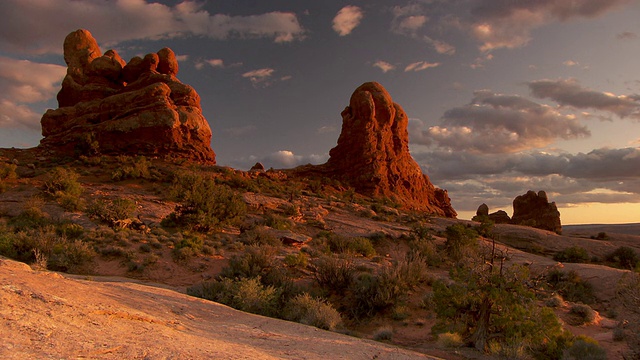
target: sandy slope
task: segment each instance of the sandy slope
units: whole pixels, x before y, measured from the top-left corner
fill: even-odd
[[[228,307],[161,288],[130,283],[99,282],[66,278],[56,273],[34,271],[27,265],[0,257],[0,339],[0,358],[6,359],[286,359],[435,359],[420,354],[374,342],[325,331],[302,325],[239,312]]]

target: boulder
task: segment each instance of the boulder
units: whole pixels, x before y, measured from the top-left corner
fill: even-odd
[[[394,199],[407,208],[430,212],[438,216],[457,217],[446,191],[435,187],[409,153],[408,118],[401,106],[393,102],[392,98],[383,86],[375,82],[367,82],[356,89],[351,97],[349,105],[341,113],[343,121],[342,130],[337,142],[337,146],[330,150],[330,157],[327,163],[323,165],[325,171],[331,176],[351,186],[359,193],[374,197],[385,197]]]
[[[489,206],[484,203],[478,207],[478,208],[476,212],[476,216],[480,218],[483,217],[488,217],[489,213]]]
[[[526,194],[518,196],[513,200],[513,207],[514,211],[511,222],[517,225],[524,225],[555,232],[560,234],[562,230],[560,218],[560,214],[555,203],[548,201],[547,194],[543,191],[535,192],[529,190]]]
[[[78,30],[68,35],[64,43],[64,57],[69,69],[58,94],[59,109],[49,110],[41,118],[42,134],[41,147],[72,155],[85,152],[88,141],[102,153],[180,157],[215,164],[215,155],[210,145],[212,134],[208,123],[202,114],[199,96],[193,88],[180,82],[176,77],[178,69],[175,53],[166,47],[157,53],[147,54],[144,58],[134,57],[127,65],[116,51],[109,50],[102,56],[96,41],[87,30]]]
[[[511,218],[508,215],[506,211],[502,210],[498,210],[498,211],[488,214],[488,218],[496,224],[507,224],[511,222]]]

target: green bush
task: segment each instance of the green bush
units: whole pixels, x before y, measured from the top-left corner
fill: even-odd
[[[625,269],[632,270],[636,268],[640,259],[636,251],[632,248],[624,246],[619,247],[609,254],[606,255],[606,260],[615,264],[619,267]]]
[[[253,245],[247,247],[243,253],[236,255],[229,259],[228,266],[222,270],[222,276],[229,278],[248,278],[263,277],[267,276],[270,272],[276,268],[276,249],[269,246],[261,246]]]
[[[8,180],[13,180],[17,178],[17,174],[16,172],[17,166],[14,164],[0,163],[0,193],[4,192],[6,190],[6,186],[5,182]]]
[[[577,324],[578,325],[586,324],[591,323],[595,320],[596,316],[596,312],[588,305],[582,304],[575,304],[571,306],[569,313],[575,316]]]
[[[567,350],[566,354],[565,359],[570,360],[606,360],[607,357],[605,349],[601,347],[597,341],[591,338],[584,336],[579,336]]]
[[[590,261],[590,257],[586,249],[582,247],[578,246],[572,246],[556,253],[553,257],[555,261],[571,263],[585,263]]]
[[[295,224],[292,220],[276,214],[268,213],[264,217],[265,225],[274,229],[280,230],[284,230],[291,229]]]
[[[453,224],[455,225],[448,226],[445,231],[446,240],[445,245],[445,250],[451,259],[457,262],[463,259],[469,252],[477,247],[477,237],[478,235],[475,230],[462,224]]]
[[[27,207],[20,213],[15,217],[11,218],[8,223],[17,232],[24,231],[28,231],[34,229],[39,229],[47,226],[53,224],[48,214],[44,213],[39,207],[35,206],[31,206],[27,204]]]
[[[72,170],[59,167],[56,167],[46,175],[44,182],[44,188],[45,192],[51,195],[56,195],[59,193],[64,193],[68,195],[75,196],[81,195],[83,191],[83,187],[78,181],[80,175]]]
[[[594,303],[596,299],[593,287],[590,283],[582,279],[575,271],[565,272],[556,269],[552,269],[546,276],[547,281],[551,287],[559,292],[565,300],[573,302],[581,302],[586,304],[590,304]]]
[[[285,256],[284,261],[285,264],[290,267],[294,267],[305,268],[308,264],[308,257],[305,253],[299,252],[300,253],[293,254],[289,254]]]
[[[342,294],[350,286],[354,279],[355,272],[355,268],[351,259],[339,258],[332,256],[324,256],[313,262],[314,276],[316,281],[319,285],[332,292]]]
[[[369,257],[374,256],[376,252],[371,242],[368,238],[362,237],[355,237],[350,240],[348,246],[349,251],[356,254],[361,255],[365,257]]]
[[[307,293],[303,293],[292,298],[287,304],[283,313],[284,318],[288,320],[293,321],[327,330],[333,330],[342,323],[340,313],[330,304],[323,300],[315,298]]]
[[[121,226],[123,221],[133,218],[134,214],[137,209],[136,201],[124,198],[114,198],[116,199],[106,200],[99,199],[94,201],[87,206],[86,211],[88,216],[99,220],[108,224],[113,227],[127,227],[125,226]]]
[[[393,335],[393,329],[392,327],[387,325],[388,326],[383,326],[377,329],[373,336],[373,339],[377,341],[390,340],[392,339]]]
[[[205,282],[188,288],[186,292],[190,295],[222,303],[242,311],[268,316],[275,317],[279,315],[279,300],[280,294],[278,290],[272,286],[265,286],[261,283],[260,278],[246,278],[236,279],[225,278],[211,282]]]
[[[241,242],[247,245],[266,245],[276,247],[282,247],[282,241],[278,238],[268,229],[264,227],[258,226],[258,227],[244,231],[242,233],[240,239]]]
[[[58,243],[54,245],[48,257],[47,268],[50,270],[77,273],[85,273],[90,271],[93,260],[96,255],[95,251],[87,244],[80,240],[67,241],[66,239],[60,238]]]
[[[134,160],[130,161],[128,157],[119,157],[119,161],[126,162],[112,172],[112,180],[116,181],[120,181],[128,179],[146,179],[148,180],[158,178],[152,172],[150,168],[150,164],[144,156],[139,156]]]
[[[170,190],[170,195],[180,203],[167,219],[163,220],[164,225],[174,224],[178,226],[186,226],[200,232],[207,232],[222,226],[237,224],[246,213],[246,205],[241,197],[227,186],[217,184],[213,179],[194,173],[182,173],[176,175]]]

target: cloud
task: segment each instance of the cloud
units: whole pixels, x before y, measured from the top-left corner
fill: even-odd
[[[553,201],[574,204],[596,202],[605,203],[640,202],[640,148],[627,148],[617,149],[603,148],[584,153],[571,154],[567,153],[549,153],[536,151],[511,154],[479,154],[442,150],[412,154],[425,171],[438,186],[448,189],[450,195],[454,199],[458,210],[475,210],[479,204],[489,199],[494,203],[506,205],[510,204],[514,197],[530,189],[545,189],[553,194]]]
[[[395,6],[392,10],[394,17],[391,26],[391,31],[398,34],[410,36],[416,36],[417,31],[425,25],[429,19],[425,16],[423,7],[419,4],[411,4],[406,6]]]
[[[383,61],[376,61],[373,65],[373,67],[376,67],[380,69],[384,73],[386,73],[390,71],[395,70],[396,67],[393,65],[387,62]]]
[[[581,65],[577,62],[572,60],[567,60],[563,62],[563,66],[564,65],[568,67],[572,67]]]
[[[554,101],[563,106],[568,106],[580,109],[592,109],[614,113],[622,118],[627,117],[640,119],[640,95],[634,95],[627,96],[623,95],[618,96],[610,93],[596,91],[582,86],[574,79],[566,79],[552,80],[545,79],[529,82],[528,85],[533,96],[543,99],[549,99]]]
[[[404,70],[406,72],[414,71],[415,72],[422,71],[430,68],[434,68],[439,66],[442,64],[440,63],[430,63],[423,61],[418,62],[412,63],[406,66]]]
[[[0,127],[26,126],[36,130],[40,128],[39,120],[42,114],[35,113],[27,104],[43,102],[52,98],[57,92],[60,84],[66,72],[66,67],[52,64],[37,63],[25,60],[17,60],[0,56]]]
[[[442,126],[433,126],[426,129],[415,121],[410,123],[411,142],[429,146],[434,145],[454,151],[464,151],[476,153],[510,153],[547,146],[557,139],[572,139],[590,136],[590,131],[578,122],[574,115],[564,115],[551,107],[536,103],[516,95],[496,94],[488,90],[475,91],[471,103],[445,111]]]
[[[183,62],[188,60],[189,56],[190,55],[176,55],[176,60],[179,62]]]
[[[111,45],[131,40],[173,38],[193,35],[222,40],[233,38],[269,38],[278,43],[304,39],[305,31],[295,14],[286,12],[271,12],[257,15],[239,16],[232,16],[221,14],[211,14],[203,8],[204,2],[187,1],[171,6],[138,0],[98,1],[56,0],[2,0],[0,4],[0,11],[3,15],[3,20],[0,24],[0,50],[17,53],[40,54],[62,52],[62,40],[70,32],[80,28],[90,29],[93,34],[102,44]]]
[[[616,35],[616,39],[621,40],[633,40],[638,38],[638,36],[637,34],[633,32],[626,31]]]
[[[345,36],[350,34],[360,23],[364,15],[361,9],[357,6],[350,5],[342,8],[333,19],[333,30],[341,36]]]
[[[456,51],[456,49],[454,46],[442,41],[436,40],[431,38],[425,35],[424,40],[428,43],[435,49],[437,53],[447,55],[454,55]]]
[[[261,68],[263,69],[258,69],[247,72],[242,74],[242,78],[247,78],[255,85],[253,86],[263,83],[267,82],[271,77],[275,71],[274,69],[270,68]]]
[[[471,11],[472,20],[469,27],[472,35],[481,42],[480,51],[490,51],[502,48],[510,49],[525,46],[531,39],[531,31],[553,21],[565,21],[575,18],[584,17],[591,18],[599,16],[617,7],[630,3],[630,0],[612,0],[608,1],[596,0],[579,0],[567,1],[547,0],[525,1],[495,0],[477,0]]]
[[[213,68],[223,68],[225,67],[224,62],[222,59],[206,59],[204,60],[200,60],[196,62],[195,61],[194,67],[198,70],[199,70],[203,69],[205,65],[209,65]]]

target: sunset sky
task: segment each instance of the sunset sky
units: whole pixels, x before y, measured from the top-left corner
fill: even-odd
[[[259,160],[268,167],[289,168],[300,164],[325,162],[338,137],[342,120],[340,115],[355,88],[367,81],[380,82],[409,115],[410,152],[436,186],[447,189],[460,219],[469,219],[483,201],[492,212],[501,209],[511,214],[512,199],[531,190],[544,190],[560,209],[563,224],[640,222],[640,2],[636,0],[390,0],[379,1],[295,0],[226,0],[194,1],[94,0],[1,0],[0,13],[0,147],[35,147],[40,139],[40,117],[47,108],[57,108],[55,97],[66,69],[61,50],[65,35],[79,28],[90,30],[104,51],[114,48],[125,60],[170,46],[180,58],[179,80],[194,87],[201,97],[203,112],[213,128],[212,144],[219,164],[246,170]]]

